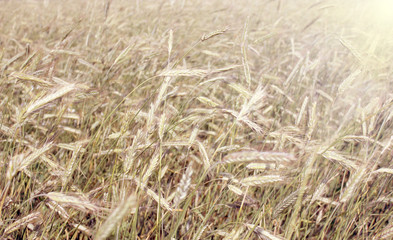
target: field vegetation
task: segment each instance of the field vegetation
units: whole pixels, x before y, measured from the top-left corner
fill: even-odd
[[[350,1],[186,0],[154,1],[100,0],[0,0],[0,239],[179,239],[393,239],[393,40],[393,27],[373,1]]]

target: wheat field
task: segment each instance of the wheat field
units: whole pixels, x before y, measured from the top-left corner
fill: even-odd
[[[393,74],[393,23],[376,11],[373,1],[361,0],[336,1],[200,0],[85,0],[0,0],[0,239],[238,239],[393,239]]]

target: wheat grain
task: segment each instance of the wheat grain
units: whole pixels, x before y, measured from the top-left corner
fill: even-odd
[[[0,124],[0,132],[9,137],[14,137],[15,135],[15,131],[13,129],[6,126],[2,124]]]
[[[373,236],[373,240],[375,239],[376,240],[391,239],[393,236],[393,224],[390,224],[384,228],[383,231],[378,234],[374,237]]]
[[[250,114],[250,113],[256,105],[258,103],[266,96],[265,90],[260,84],[256,89],[250,100],[244,103],[238,115],[237,120],[243,120],[246,116]]]
[[[37,111],[45,105],[57,99],[62,97],[67,94],[76,89],[76,85],[74,84],[69,83],[57,89],[52,93],[48,94],[45,96],[39,99],[34,102],[30,103],[28,107],[27,108],[22,110],[20,115],[18,117],[18,122],[21,123],[26,119],[26,117],[36,111]]]
[[[161,75],[158,76],[171,77],[177,77],[181,76],[186,77],[198,77],[202,78],[206,76],[208,73],[208,71],[207,70],[199,69],[173,69],[169,70],[166,70],[159,74]]]
[[[353,82],[356,78],[361,72],[362,71],[358,69],[350,74],[347,78],[345,78],[339,86],[338,89],[338,95],[341,95],[350,88]]]
[[[100,240],[106,239],[110,234],[115,226],[123,219],[128,212],[129,214],[129,210],[133,208],[136,208],[137,204],[137,200],[136,196],[132,194],[127,198],[122,201],[117,208],[112,211],[112,212],[105,221],[98,229],[95,235],[95,239]]]
[[[220,29],[207,34],[204,34],[201,38],[202,43],[204,41],[206,41],[214,37],[222,34],[226,32],[229,28],[228,27],[224,29]]]
[[[158,132],[160,141],[162,142],[163,141],[165,126],[166,128],[165,120],[166,122],[166,116],[164,112],[161,116],[159,126]]]
[[[171,29],[169,30],[168,45],[168,65],[169,67],[169,62],[171,55],[173,44],[173,30]]]
[[[297,126],[299,125],[302,118],[305,110],[307,106],[309,98],[308,97],[307,95],[304,99],[304,100],[299,113],[295,123],[296,127]]]
[[[273,84],[272,84],[268,86],[278,93],[286,97],[286,99],[292,103],[296,102],[287,94],[280,88],[277,86]]]
[[[251,84],[251,76],[247,53],[248,47],[248,30],[249,18],[247,18],[246,23],[245,22],[242,38],[241,49],[242,55],[242,59],[243,69],[246,81],[249,87]]]
[[[131,51],[134,46],[135,45],[131,44],[127,46],[117,57],[114,61],[111,67],[111,68],[117,64],[119,64],[126,59],[126,57],[130,51]]]
[[[341,203],[345,203],[349,201],[352,197],[355,192],[359,187],[361,184],[365,179],[364,179],[367,172],[367,167],[363,166],[356,171],[356,172],[351,175],[347,183],[347,185],[346,187],[340,196],[340,201]]]
[[[174,205],[177,206],[184,200],[187,196],[188,191],[191,185],[191,180],[193,172],[193,168],[192,163],[190,163],[187,168],[183,175],[176,190],[176,196],[174,201]]]
[[[280,213],[287,208],[293,204],[297,199],[299,193],[299,189],[297,190],[296,190],[283,199],[274,209],[273,214],[273,218],[277,218]]]
[[[70,218],[70,217],[67,211],[60,205],[55,201],[49,200],[51,201],[46,202],[46,206],[47,206],[51,209],[59,214],[63,219],[68,221]]]
[[[73,193],[66,194],[58,192],[50,192],[45,195],[51,200],[54,201],[59,204],[63,204],[64,206],[68,206],[79,210],[83,212],[96,213],[104,210],[104,209],[92,203],[84,196],[80,194],[71,194]]]
[[[383,173],[393,174],[393,169],[389,168],[380,168],[372,172],[372,174]]]
[[[244,178],[240,180],[240,183],[245,186],[259,186],[265,184],[275,183],[282,182],[286,179],[285,178],[279,175],[263,175],[261,176],[253,176]]]
[[[90,228],[79,223],[70,223],[70,225],[77,229],[86,235],[86,236],[91,237],[93,234],[92,228],[91,230]]]
[[[22,72],[14,72],[10,75],[20,80],[26,81],[30,81],[34,83],[36,83],[45,87],[52,87],[53,85],[53,83],[51,83],[42,79]]]
[[[200,141],[196,141],[198,145],[200,153],[201,153],[202,157],[203,163],[205,170],[210,168],[210,160],[206,150],[204,146]]]
[[[23,154],[23,153],[12,158],[8,166],[6,177],[7,180],[11,180],[18,172],[23,170],[32,164],[34,160],[35,160],[43,154],[51,149],[53,145],[53,143],[48,143],[41,148],[34,151],[27,156],[25,158],[25,154]]]
[[[291,163],[295,159],[291,154],[279,152],[269,152],[249,151],[240,151],[242,152],[237,152],[226,155],[223,160],[223,163],[246,163],[250,162],[265,163]]]
[[[249,229],[253,229],[253,232],[260,238],[258,239],[267,240],[284,240],[284,238],[277,236],[272,233],[268,231],[263,229],[262,227],[252,224],[245,224]]]
[[[251,163],[247,165],[246,168],[256,170],[266,170],[264,171],[273,170],[278,170],[286,168],[286,166],[282,164],[272,163]]]
[[[211,107],[215,107],[219,106],[219,104],[208,98],[206,97],[201,96],[197,97],[197,99],[198,100],[202,103],[207,105]]]
[[[239,148],[242,148],[238,145],[231,145],[227,146],[224,146],[217,149],[217,152],[228,152],[236,150],[239,150]]]
[[[236,83],[229,83],[228,86],[230,87],[246,98],[248,99],[252,97],[252,96],[251,92],[246,89],[243,85]]]
[[[203,233],[208,226],[209,225],[203,225],[203,227],[202,225],[194,236],[192,240],[199,240],[201,237]]]
[[[76,167],[76,163],[77,157],[82,147],[83,146],[79,145],[76,147],[76,151],[74,151],[70,160],[66,168],[66,170],[62,176],[62,184],[63,188],[68,184],[69,180],[73,173]]]
[[[168,202],[165,198],[161,197],[154,192],[153,190],[149,189],[148,188],[145,192],[151,197],[162,207],[168,211],[172,212],[173,210]]]
[[[188,143],[189,147],[187,148],[191,148],[195,141],[197,137],[199,131],[199,127],[197,126],[195,126],[192,131],[189,138]]]
[[[241,196],[245,195],[244,194],[243,191],[239,188],[233,185],[228,184],[230,185],[226,186],[233,192],[238,195]]]
[[[339,163],[343,165],[349,169],[357,169],[358,167],[358,165],[352,161],[346,158],[345,155],[339,153],[339,152],[332,150],[328,150],[323,153],[322,152],[322,156],[329,160],[338,162]]]
[[[42,214],[39,212],[34,212],[14,222],[7,227],[6,227],[4,231],[4,235],[7,235],[15,231],[28,225],[29,224],[37,222],[42,221]]]
[[[149,178],[150,177],[157,166],[160,160],[160,156],[159,154],[155,154],[151,159],[151,160],[145,173],[142,178],[142,183],[145,184],[146,184]]]
[[[384,196],[380,196],[379,198],[372,202],[370,203],[374,204],[381,203],[386,203],[388,204],[393,203],[393,197]]]
[[[244,231],[244,226],[242,226],[238,228],[234,228],[230,233],[225,236],[223,240],[239,240],[241,235]]]

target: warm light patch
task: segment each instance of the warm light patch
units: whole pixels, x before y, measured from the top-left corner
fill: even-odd
[[[387,62],[390,57],[389,50],[393,45],[393,0],[353,0],[345,6],[349,7],[347,16],[350,20],[347,26],[356,32],[362,34],[355,38],[351,42],[367,53],[366,55],[378,58],[379,60],[377,65],[380,65],[380,62]]]
[[[371,1],[374,6],[372,8],[373,14],[375,18],[377,24],[383,25],[381,26],[384,27],[393,27],[393,1],[391,0],[374,0],[376,1]]]

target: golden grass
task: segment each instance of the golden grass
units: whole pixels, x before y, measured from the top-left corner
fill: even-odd
[[[0,1],[0,177],[0,239],[299,239],[388,239],[392,238],[393,174],[393,84],[392,29],[358,17],[370,15],[364,1],[331,2],[247,0],[222,1],[184,0],[157,1],[95,0],[61,2],[41,0]]]

